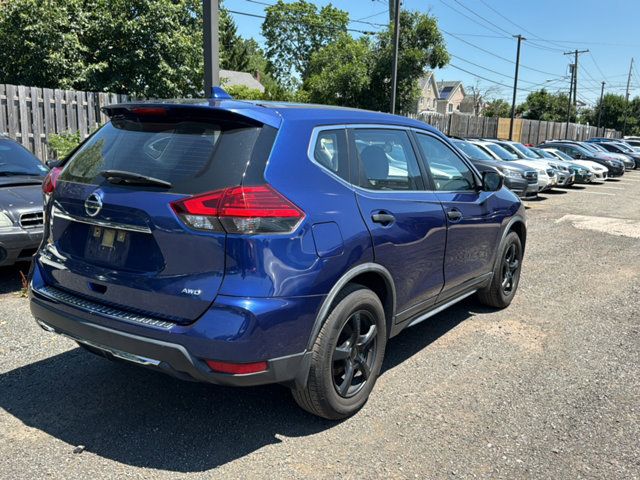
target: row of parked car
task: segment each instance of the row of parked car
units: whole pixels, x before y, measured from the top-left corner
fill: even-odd
[[[452,143],[460,149],[481,172],[498,170],[505,178],[505,185],[521,198],[535,198],[540,193],[556,187],[568,187],[576,183],[602,182],[609,178],[622,176],[626,171],[640,168],[640,140],[617,140],[605,138],[593,138],[586,141],[556,140],[549,140],[537,146],[527,145],[518,142],[496,139],[451,137]]]

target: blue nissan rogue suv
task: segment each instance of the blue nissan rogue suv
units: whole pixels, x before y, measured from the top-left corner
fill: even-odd
[[[30,295],[31,312],[42,328],[71,338],[93,353],[142,365],[186,379],[236,386],[280,383],[290,387],[300,407],[330,420],[348,417],[364,405],[381,370],[387,339],[475,293],[482,303],[500,308],[509,305],[517,289],[526,237],[524,208],[518,198],[504,187],[499,172],[480,174],[441,133],[421,122],[398,116],[346,108],[263,102],[247,102],[224,99],[121,104],[105,107],[109,122],[80,145],[64,162],[52,169],[43,186],[46,210],[44,239],[32,267]]]

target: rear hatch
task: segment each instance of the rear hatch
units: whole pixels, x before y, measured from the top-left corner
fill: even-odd
[[[240,185],[250,179],[260,183],[276,130],[242,116],[222,110],[170,107],[122,108],[114,112],[111,121],[84,143],[65,165],[48,205],[50,222],[45,256],[55,256],[55,261],[41,262],[45,280],[48,285],[107,305],[180,323],[188,323],[198,318],[214,300],[223,278],[225,267],[225,231],[203,231],[190,228],[175,214],[172,203],[190,196]]]

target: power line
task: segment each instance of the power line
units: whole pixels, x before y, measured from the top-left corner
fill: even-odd
[[[454,38],[470,46],[486,53],[509,63],[514,64],[516,63],[514,61],[483,48],[478,46],[459,37],[455,34],[448,32],[441,28],[440,30],[445,34]],[[531,67],[521,64],[522,68],[544,74],[545,75],[549,75],[558,77],[562,76],[554,73],[548,72]]]
[[[477,20],[472,17],[457,9],[451,5],[450,5],[443,0],[439,0],[443,5],[473,22],[477,24]],[[494,33],[496,33],[500,34],[500,32],[492,28],[485,25],[480,24],[480,26]]]
[[[261,19],[265,19],[266,17],[265,15],[261,15],[238,11],[227,9],[229,13]],[[346,28],[346,30],[351,32],[355,32],[367,35],[374,35],[378,32],[360,30],[351,28]],[[329,30],[339,31],[342,29],[337,28],[333,29],[329,28]]]
[[[350,18],[349,23],[359,23],[366,24],[372,26],[386,27],[388,25],[378,23],[363,21],[365,19],[355,19],[351,20]],[[275,4],[262,1],[258,0],[243,0],[250,3],[271,7],[269,6],[274,6]]]
[[[513,75],[509,75],[489,68],[473,62],[461,57],[454,54],[450,54],[450,56],[457,59],[470,64],[474,66],[495,74],[511,79],[513,78]],[[534,85],[538,85],[538,83],[524,80],[520,80],[520,82],[529,84]]]
[[[469,8],[462,3],[458,0],[453,0],[454,2],[463,8],[479,18],[485,22],[491,25],[496,28],[500,31],[504,32],[506,35],[511,36],[513,32],[510,32],[501,27],[482,16],[475,11]]]

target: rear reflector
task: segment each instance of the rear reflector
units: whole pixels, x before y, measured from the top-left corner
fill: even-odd
[[[230,374],[251,374],[265,371],[268,369],[268,365],[266,361],[250,363],[234,363],[222,362],[210,360],[206,360],[207,365],[215,372]]]
[[[44,194],[49,195],[55,190],[57,179],[62,171],[62,167],[54,167],[48,172],[43,181],[42,185],[42,189]]]
[[[293,231],[304,217],[304,213],[300,209],[269,185],[258,186],[238,186],[199,195],[178,201],[171,204],[172,208],[185,224],[194,229],[209,231],[224,231],[228,233],[249,234],[272,233],[284,233]]]

